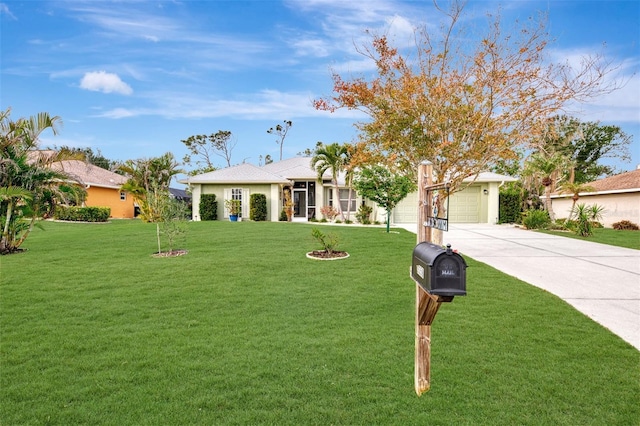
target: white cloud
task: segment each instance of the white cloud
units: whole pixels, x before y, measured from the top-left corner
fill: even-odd
[[[129,95],[133,93],[133,90],[127,83],[123,82],[117,74],[109,73],[105,71],[99,71],[95,72],[87,72],[81,80],[80,87],[87,90],[98,91],[105,93],[111,93],[113,92],[125,95]]]
[[[12,19],[17,20],[16,16],[11,13],[13,12],[10,11],[8,6],[4,3],[0,3],[0,15],[7,15],[12,18]]]

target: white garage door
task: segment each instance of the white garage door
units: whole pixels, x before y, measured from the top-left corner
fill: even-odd
[[[452,195],[449,202],[449,221],[452,223],[480,223],[480,202],[481,186],[471,186],[463,190]]]
[[[411,193],[397,205],[394,209],[392,213],[392,223],[416,223],[417,219],[418,203],[418,192],[413,192],[415,193]]]

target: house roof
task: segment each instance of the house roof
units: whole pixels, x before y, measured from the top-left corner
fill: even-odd
[[[288,184],[293,180],[317,180],[317,172],[311,165],[311,157],[295,157],[288,159],[270,163],[260,167],[246,163],[198,175],[179,181],[181,183],[203,184],[208,183],[277,183]],[[493,182],[509,182],[518,180],[510,176],[489,172],[482,172],[477,175],[466,178],[464,182],[476,182],[480,183]],[[341,172],[338,177],[338,185],[345,186],[345,173]],[[330,173],[325,172],[323,179],[331,179]]]
[[[238,165],[194,176],[178,181],[181,183],[202,184],[211,183],[260,183],[265,184],[276,183],[289,184],[290,181],[279,175],[249,163],[245,163]]]
[[[128,180],[126,177],[80,160],[62,160],[64,161],[55,162],[50,165],[53,170],[62,171],[67,174],[72,178],[85,185],[117,189]]]
[[[617,175],[608,177],[588,183],[587,185],[592,187],[596,192],[600,192],[622,190],[629,190],[636,189],[640,191],[640,169],[636,169],[636,170],[619,174]]]
[[[511,182],[516,181],[519,179],[509,176],[491,172],[482,172],[477,175],[471,176],[462,180],[465,182],[476,182],[480,183],[499,182]]]
[[[587,192],[582,192],[578,195],[595,195],[614,194],[640,192],[640,169],[631,171],[608,177],[587,183],[584,185],[592,188]],[[565,198],[571,196],[572,194],[568,192],[556,192],[551,194],[551,198]]]
[[[267,164],[261,167],[265,170],[287,178],[291,180],[316,180],[318,176],[317,172],[311,165],[311,157],[294,157],[292,158]],[[323,177],[326,179],[330,179],[331,177],[326,171]]]

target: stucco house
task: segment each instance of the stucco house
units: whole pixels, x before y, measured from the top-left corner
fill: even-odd
[[[640,225],[640,169],[635,170],[604,178],[587,184],[594,191],[580,193],[577,204],[596,205],[604,207],[603,217],[601,221],[605,227],[610,227],[615,223],[626,219]],[[553,193],[551,197],[553,211],[559,219],[569,217],[573,202],[571,193]]]
[[[283,205],[285,191],[291,191],[294,210],[293,221],[307,221],[312,218],[321,219],[320,207],[334,205],[331,177],[326,173],[321,181],[317,181],[317,173],[311,166],[311,157],[296,157],[272,163],[260,167],[247,163],[194,176],[180,181],[190,187],[193,198],[193,220],[199,220],[199,207],[201,194],[215,194],[219,204],[218,219],[228,218],[228,213],[224,208],[224,201],[230,199],[239,199],[242,205],[242,217],[249,218],[249,198],[252,193],[260,193],[266,195],[268,207],[267,221],[278,221]],[[496,223],[498,219],[499,186],[505,182],[514,181],[512,177],[490,173],[483,173],[468,180],[471,184],[468,188],[452,195],[449,206],[450,212],[449,218],[453,222],[469,222]],[[369,200],[364,200],[353,191],[350,194],[342,175],[338,179],[339,190],[338,195],[341,208],[344,212],[350,209],[352,221],[359,205],[365,203],[373,207],[373,220],[386,221],[386,212]],[[411,194],[394,209],[391,224],[417,223],[418,192]],[[352,205],[347,210],[350,199]]]
[[[110,217],[115,218],[133,218],[135,214],[135,210],[133,197],[126,192],[120,190],[121,185],[125,183],[127,178],[123,176],[80,160],[63,160],[51,164],[52,169],[64,172],[77,182],[84,186],[87,192],[87,196],[83,206],[90,207],[109,207],[111,210]]]

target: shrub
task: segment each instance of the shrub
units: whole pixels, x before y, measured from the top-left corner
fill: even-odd
[[[288,221],[288,217],[285,209],[283,208],[281,211],[279,218],[279,221]]]
[[[200,219],[203,220],[217,220],[217,203],[215,194],[202,194],[201,196],[199,209]]]
[[[604,210],[604,208],[596,204],[588,206],[584,204],[577,204],[570,213],[575,219],[576,225],[575,230],[576,234],[585,237],[591,236],[593,232],[592,229],[595,227],[602,227],[598,222],[602,217]]]
[[[322,246],[325,251],[329,254],[332,254],[335,249],[338,245],[338,237],[333,234],[325,234],[321,232],[318,228],[312,228],[312,237],[316,239]]]
[[[362,205],[358,208],[358,210],[355,216],[357,221],[362,224],[371,224],[370,217],[371,214],[373,210],[372,206]]]
[[[330,221],[333,221],[339,213],[333,206],[325,206],[321,207],[320,211],[323,217]]]
[[[523,201],[523,195],[520,189],[512,186],[500,191],[499,198],[499,223],[516,223],[520,221],[522,209],[521,208]]]
[[[257,193],[250,195],[250,219],[256,221],[266,221],[267,217],[267,204],[266,195]]]
[[[55,211],[54,218],[58,220],[91,222],[107,222],[110,216],[110,208],[106,207],[87,207],[65,206],[57,206]]]
[[[545,210],[532,209],[522,213],[523,218],[522,222],[526,228],[531,229],[544,229],[549,225],[550,221],[549,215],[547,211]]]
[[[622,220],[624,221],[617,222],[612,225],[613,229],[618,230],[632,230],[636,231],[640,229],[639,228],[638,225],[632,222],[627,220]]]

